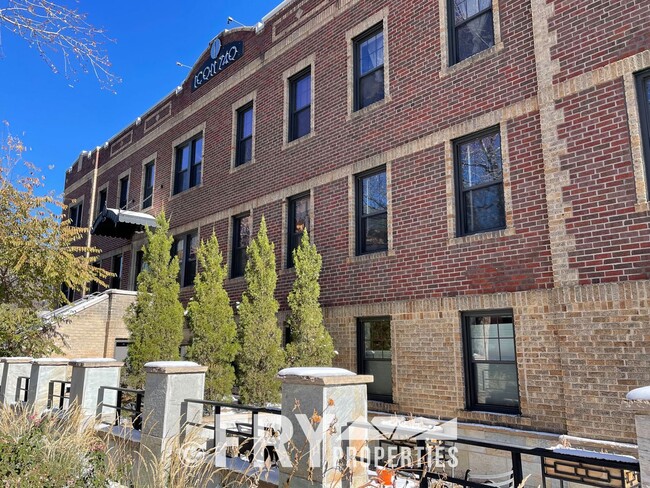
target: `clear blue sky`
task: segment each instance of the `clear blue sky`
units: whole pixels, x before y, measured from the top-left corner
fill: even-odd
[[[227,27],[226,20],[229,15],[246,25],[253,25],[279,4],[280,0],[243,1],[227,0],[193,0],[189,1],[149,0],[78,0],[78,10],[87,13],[90,22],[107,30],[109,36],[117,42],[105,44],[115,71],[122,79],[122,83],[116,86],[116,95],[101,89],[93,76],[80,74],[73,89],[64,75],[53,74],[35,50],[4,28],[0,32],[2,49],[0,53],[0,120],[8,120],[12,133],[20,135],[31,150],[26,158],[42,169],[48,189],[62,194],[65,172],[81,152],[102,144],[132,122],[183,81],[189,70],[176,66],[176,60],[192,66],[214,36]],[[74,4],[69,0],[59,0],[66,5]],[[0,0],[1,8],[7,0]]]

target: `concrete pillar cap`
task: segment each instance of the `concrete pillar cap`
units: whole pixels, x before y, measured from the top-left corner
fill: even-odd
[[[299,367],[295,368],[286,368],[281,370],[276,376],[285,383],[313,384],[318,385],[347,385],[367,383],[371,383],[374,379],[372,375],[359,375],[343,368],[325,367]]]
[[[33,361],[33,357],[2,357],[1,359],[0,357],[0,362],[5,363],[29,363]]]
[[[145,372],[150,373],[173,374],[204,373],[208,370],[208,366],[202,366],[197,363],[189,361],[155,361],[153,362],[149,362],[144,365]]]
[[[124,363],[112,358],[79,358],[70,360],[70,364],[74,367],[93,368],[120,367],[124,366]]]
[[[33,361],[34,364],[43,365],[68,365],[70,361],[71,360],[69,360],[65,358],[35,358]]]

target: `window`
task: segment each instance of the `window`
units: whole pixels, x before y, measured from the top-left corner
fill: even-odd
[[[119,205],[119,209],[126,210],[128,207],[128,203],[129,181],[129,176],[125,176],[120,179],[120,184]]]
[[[289,80],[290,97],[289,118],[289,142],[303,137],[311,132],[311,106],[312,102],[311,83],[311,69],[309,68],[299,73]]]
[[[99,291],[99,283],[94,280],[90,282],[89,291],[90,295]],[[100,263],[99,262],[95,262],[91,264],[94,268],[98,268],[100,267]]]
[[[501,148],[501,136],[497,128],[459,140],[454,143],[455,173],[457,192],[457,235],[460,236],[493,230],[502,229],[506,227]]]
[[[384,168],[357,176],[356,181],[356,214],[357,218],[356,227],[356,251],[358,255],[388,250],[387,216],[388,204],[387,199],[386,172]]]
[[[252,215],[233,217],[232,255],[231,277],[234,278],[239,277],[244,275],[247,258],[246,249],[250,241],[252,230]]]
[[[492,0],[448,0],[450,40],[450,56],[451,64],[457,63],[494,45],[494,28],[493,23]]]
[[[99,194],[98,203],[98,213],[100,213],[106,208],[107,204],[107,188],[100,190]]]
[[[172,246],[172,256],[178,256],[180,268],[179,277],[179,282],[182,287],[193,286],[196,274],[197,264],[196,253],[198,246],[198,236],[195,232],[181,236],[176,237]]]
[[[122,269],[122,256],[121,254],[113,256],[112,261],[111,271],[116,275],[111,278],[110,284],[110,288],[115,289],[120,289],[121,285]]]
[[[138,277],[143,269],[144,261],[143,263],[144,256],[144,252],[142,249],[136,252],[134,276],[133,284],[134,282],[134,290],[137,290],[138,286]]]
[[[297,248],[300,242],[304,229],[309,230],[309,206],[310,194],[305,194],[289,199],[288,214],[287,263],[287,267],[291,269],[294,265],[293,260],[293,250]]]
[[[174,195],[193,187],[198,186],[201,182],[201,171],[203,147],[203,137],[202,134],[180,145],[176,149],[175,171],[174,180]]]
[[[252,102],[237,110],[237,125],[236,148],[236,152],[235,167],[246,163],[252,160],[253,130],[253,105]]]
[[[513,317],[511,311],[495,311],[493,312],[467,312],[462,315],[463,325],[467,408],[471,410],[481,410],[508,413],[519,413],[519,399],[516,361]]]
[[[143,188],[143,194],[142,209],[150,208],[152,206],[155,175],[155,164],[153,161],[145,165],[144,169]]]
[[[355,110],[359,110],[383,99],[384,95],[384,40],[382,24],[379,24],[370,30],[353,40],[354,46],[354,56]]]
[[[75,227],[82,227],[83,211],[83,202],[69,208],[69,218],[71,221],[71,225]]]
[[[75,292],[73,288],[71,288],[65,284],[62,284],[61,289],[61,291],[65,297],[68,303],[74,301],[74,296]]]
[[[357,326],[358,356],[358,374],[368,374],[374,376],[374,382],[369,384],[367,390],[369,399],[379,401],[392,402],[392,377],[391,354],[391,326],[389,317],[382,317],[378,318],[364,318],[358,319]]]
[[[650,185],[650,70],[646,70],[637,75],[637,88],[640,111],[641,132],[646,172],[646,179]]]

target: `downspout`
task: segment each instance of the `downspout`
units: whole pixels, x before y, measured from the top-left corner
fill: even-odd
[[[86,259],[89,259],[90,255],[91,239],[91,231],[92,227],[95,217],[95,203],[97,182],[98,176],[99,154],[100,147],[98,145],[96,148],[95,167],[94,165],[93,175],[90,198],[89,219],[87,232],[86,247]],[[86,291],[88,288],[85,284],[84,286],[82,296],[86,296]]]

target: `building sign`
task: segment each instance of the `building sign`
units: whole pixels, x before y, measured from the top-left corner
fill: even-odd
[[[237,41],[221,46],[215,56],[216,48],[211,50],[211,57],[194,73],[192,81],[192,92],[198,89],[238,59],[243,55],[243,41]],[[215,43],[220,41],[215,40]],[[213,43],[213,47],[216,45]]]

